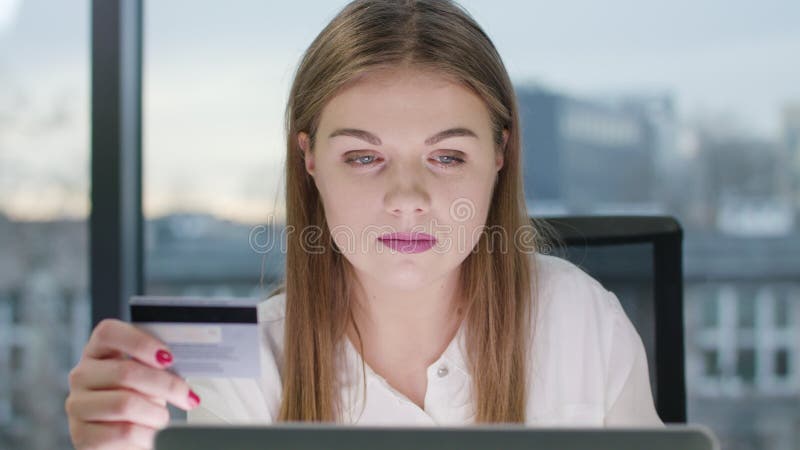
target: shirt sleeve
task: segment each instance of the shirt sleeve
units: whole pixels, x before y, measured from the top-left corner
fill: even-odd
[[[644,347],[640,336],[624,312],[616,296],[612,293],[608,292],[615,310],[613,320],[609,359],[607,369],[606,412],[604,422],[605,426],[664,426],[656,411],[650,385],[647,359]]]
[[[200,405],[192,410],[187,411],[187,422],[199,424],[237,424],[272,423],[273,419],[262,394],[262,390],[256,380],[246,379],[211,378],[187,378],[190,387],[197,393],[201,400]]]
[[[266,424],[275,422],[279,414],[282,391],[279,362],[281,355],[283,332],[281,309],[284,305],[279,301],[269,301],[259,305],[259,326],[262,339],[260,347],[261,376],[257,378],[191,377],[187,377],[187,382],[200,398],[200,405],[187,413],[187,423],[222,424]]]

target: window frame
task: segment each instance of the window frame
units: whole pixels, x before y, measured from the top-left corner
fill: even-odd
[[[89,234],[90,250],[91,328],[105,318],[127,319],[129,315],[127,304],[131,295],[143,294],[144,281],[141,146],[143,21],[143,0],[92,0],[91,7],[91,204]]]

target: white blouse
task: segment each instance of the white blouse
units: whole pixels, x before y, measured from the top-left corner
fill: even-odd
[[[625,314],[616,296],[602,287],[597,281],[568,261],[554,256],[536,254],[538,301],[533,341],[528,361],[532,367],[527,393],[526,426],[655,426],[663,424],[655,411],[649,380],[645,351],[639,335]],[[463,425],[474,423],[475,414],[470,374],[467,369],[464,348],[464,323],[440,358],[427,368],[427,388],[422,409],[388,384],[386,380],[366,366],[366,402],[363,395],[361,358],[348,339],[344,339],[346,365],[340,375],[344,415],[340,423],[372,425]],[[187,414],[188,423],[262,424],[274,422],[278,415],[282,390],[281,374],[284,331],[285,294],[279,294],[262,303],[259,308],[259,325],[264,341],[262,345],[262,377],[257,379],[211,378],[187,378],[188,382],[201,399],[201,405]]]

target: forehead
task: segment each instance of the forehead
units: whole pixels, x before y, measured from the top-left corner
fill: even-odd
[[[345,126],[362,128],[389,136],[393,131],[405,133],[414,132],[427,133],[454,126],[472,127],[480,136],[490,133],[490,114],[483,100],[472,90],[458,81],[439,73],[414,69],[387,69],[366,74],[351,83],[332,98],[323,109],[319,127],[322,131]]]

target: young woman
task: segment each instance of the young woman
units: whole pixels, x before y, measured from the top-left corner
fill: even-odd
[[[168,424],[166,401],[188,410],[189,422],[267,423],[277,421],[323,421],[340,423],[417,425],[513,422],[535,425],[660,425],[653,403],[643,345],[615,296],[571,263],[540,252],[540,241],[527,216],[522,181],[520,127],[513,87],[495,47],[473,19],[454,3],[443,0],[358,0],[346,6],[310,45],[298,68],[287,106],[287,226],[289,230],[285,284],[260,307],[263,376],[259,379],[182,379],[164,370],[172,359],[162,342],[116,319],[103,322],[93,332],[83,358],[70,375],[71,391],[66,403],[73,441],[78,449],[130,444],[148,448],[156,430]]]

